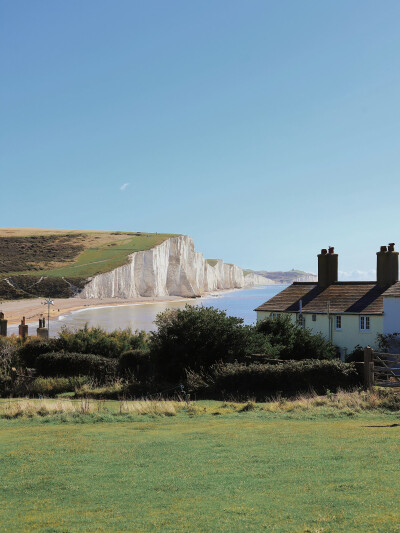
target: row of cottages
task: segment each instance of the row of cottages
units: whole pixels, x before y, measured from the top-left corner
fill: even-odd
[[[318,256],[318,282],[295,282],[275,296],[257,308],[257,321],[283,314],[289,315],[293,320],[310,329],[314,333],[321,333],[339,347],[342,359],[358,345],[376,347],[378,333],[400,333],[400,285],[398,273],[399,253],[394,250],[394,242],[387,247],[383,245],[377,255],[377,281],[348,282],[338,281],[338,257],[332,246],[329,250],[323,249]]]

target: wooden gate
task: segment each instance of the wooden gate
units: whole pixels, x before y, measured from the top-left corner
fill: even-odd
[[[370,389],[374,386],[389,387],[400,387],[400,354],[393,354],[376,352],[369,347],[364,348],[364,381],[365,387]]]

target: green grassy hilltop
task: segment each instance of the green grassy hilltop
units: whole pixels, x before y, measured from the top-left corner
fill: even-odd
[[[150,249],[176,234],[170,234],[112,231],[90,231],[16,228],[0,228],[0,299],[14,299],[48,295],[55,297],[68,297],[73,295],[74,290],[82,288],[89,277],[112,270],[127,263],[129,254]]]

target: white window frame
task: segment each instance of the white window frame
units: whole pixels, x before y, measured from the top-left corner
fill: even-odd
[[[341,331],[342,329],[342,316],[340,315],[336,315],[335,318],[335,330],[337,331]]]
[[[366,315],[362,315],[361,314],[359,323],[360,331],[363,332],[371,332],[371,321],[370,316]]]

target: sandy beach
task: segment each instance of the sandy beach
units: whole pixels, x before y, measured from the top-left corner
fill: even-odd
[[[99,299],[87,299],[77,298],[53,299],[54,305],[50,305],[50,319],[55,318],[59,316],[76,310],[104,306],[109,306],[139,304],[157,302],[163,302],[183,300],[184,298],[176,296],[167,296],[161,298],[147,297],[143,297],[132,299],[113,298]],[[0,309],[4,314],[9,325],[19,324],[24,316],[27,322],[33,322],[37,320],[43,315],[47,318],[47,305],[43,305],[44,298],[4,301],[0,301]]]

